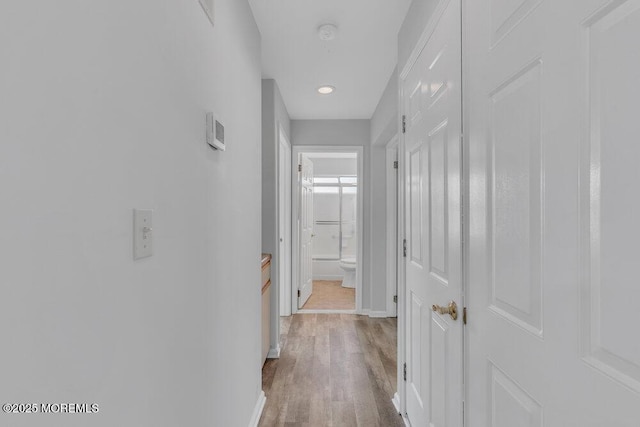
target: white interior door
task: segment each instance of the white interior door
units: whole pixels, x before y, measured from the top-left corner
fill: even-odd
[[[462,426],[463,412],[463,354],[461,224],[461,21],[460,0],[449,0],[434,18],[434,29],[424,49],[403,84],[404,113],[406,117],[405,152],[405,198],[406,256],[405,260],[406,282],[405,318],[406,368],[406,398],[407,416],[413,426],[452,427]],[[457,316],[435,311],[432,306],[448,307],[451,302],[457,305]]]
[[[302,154],[300,163],[301,167],[300,176],[299,217],[300,230],[299,234],[300,238],[299,277],[300,277],[298,303],[298,308],[302,308],[310,296],[313,290],[312,269],[312,241],[314,236],[313,231],[314,222],[313,213],[313,162]]]
[[[640,84],[640,0],[519,0],[515,1],[495,0],[491,2],[465,1],[465,112],[469,154],[469,264],[467,382],[467,425],[474,427],[573,427],[640,427],[640,289],[637,270],[640,238],[640,173],[639,114]]]

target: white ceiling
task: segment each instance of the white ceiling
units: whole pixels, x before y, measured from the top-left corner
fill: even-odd
[[[397,62],[397,35],[411,0],[249,0],[262,36],[262,50],[263,78],[274,78],[279,86],[291,119],[370,119]],[[338,27],[337,39],[330,41],[321,41],[316,32],[320,24],[333,23]],[[333,94],[324,96],[317,93],[317,88],[322,85],[331,85],[337,88]]]

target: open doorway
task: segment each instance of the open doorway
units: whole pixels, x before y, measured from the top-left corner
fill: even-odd
[[[362,245],[362,147],[294,147],[294,164],[297,174],[294,184],[294,243],[293,248],[294,284],[292,291],[292,312],[337,312],[358,313],[361,308],[360,295],[362,271],[361,261]]]

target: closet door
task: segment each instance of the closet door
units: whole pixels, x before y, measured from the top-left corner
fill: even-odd
[[[466,425],[473,427],[567,427],[640,426],[640,341],[637,328],[640,323],[640,288],[637,277],[640,231],[640,174],[639,113],[640,85],[640,1],[636,0],[490,1],[464,1],[465,129],[468,143],[468,305]]]

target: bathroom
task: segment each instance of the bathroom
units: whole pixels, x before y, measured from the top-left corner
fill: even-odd
[[[358,243],[358,164],[357,153],[310,153],[306,155],[313,164],[313,229],[312,262],[313,293],[302,309],[331,310],[355,310],[355,302]]]

